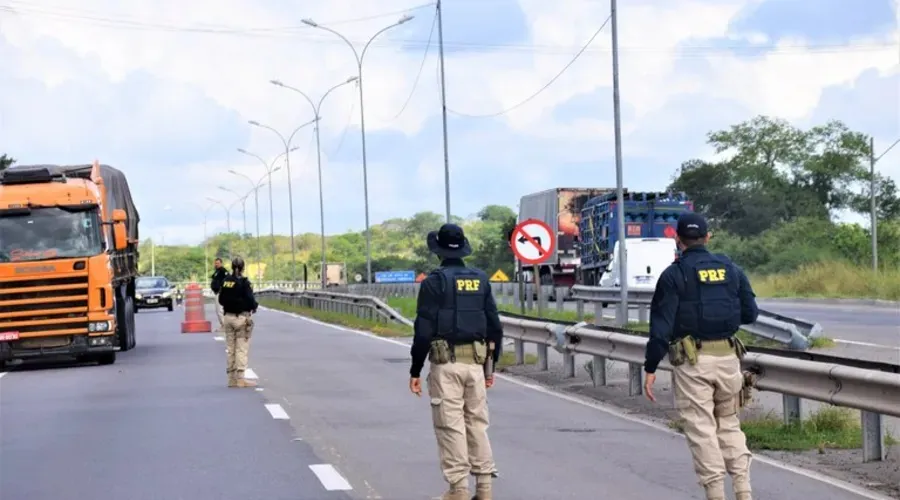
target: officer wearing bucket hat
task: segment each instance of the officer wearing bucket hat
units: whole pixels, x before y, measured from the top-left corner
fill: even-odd
[[[442,260],[440,268],[432,271],[422,283],[418,297],[409,386],[411,392],[421,397],[420,375],[426,359],[431,362],[427,379],[434,429],[439,450],[440,464],[444,478],[451,485],[441,500],[469,500],[469,474],[476,476],[476,492],[472,500],[492,500],[492,480],[497,474],[487,433],[489,418],[485,390],[493,385],[493,374],[484,366],[490,366],[499,359],[502,342],[502,328],[487,274],[483,270],[466,267],[462,259],[471,254],[471,248],[462,228],[454,224],[444,224],[439,231],[428,233],[427,247]]]
[[[682,255],[660,275],[651,305],[650,318],[650,338],[647,344],[645,366],[646,377],[644,389],[649,400],[656,401],[652,391],[658,365],[667,352],[673,368],[672,379],[675,404],[684,423],[684,432],[693,459],[695,471],[705,491],[707,500],[725,500],[725,475],[731,475],[736,500],[751,500],[750,470],[751,454],[740,426],[738,413],[743,403],[745,382],[740,360],[746,351],[736,334],[741,325],[755,322],[759,313],[755,297],[746,274],[725,255],[709,253],[706,247],[710,237],[705,219],[697,213],[685,213],[677,221],[676,240]]]

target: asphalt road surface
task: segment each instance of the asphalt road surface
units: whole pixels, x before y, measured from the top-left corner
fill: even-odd
[[[0,378],[0,497],[4,500],[55,500],[60,498],[226,500],[381,498],[387,500],[419,500],[436,497],[445,489],[439,473],[427,397],[417,398],[408,392],[408,346],[272,311],[261,311],[251,349],[251,367],[263,390],[225,388],[224,347],[218,334],[179,334],[180,313],[140,313],[138,347],[110,366],[56,366],[14,370]],[[496,497],[520,500],[555,500],[612,497],[619,499],[702,499],[684,441],[679,435],[591,403],[563,396],[504,377],[489,393],[493,424],[491,436],[501,476],[496,482]],[[779,467],[759,457],[754,463],[753,480],[757,499],[807,498],[849,500],[884,498],[823,477]]]
[[[377,338],[274,311],[263,311],[257,318],[257,332],[251,352],[252,364],[266,390],[260,394],[273,404],[282,405],[297,433],[352,483],[354,497],[396,500],[416,500],[438,496],[445,487],[440,476],[427,396],[418,398],[408,393],[408,344]],[[523,500],[557,500],[608,497],[627,499],[667,498],[673,500],[702,498],[683,438],[673,432],[588,402],[503,377],[489,393],[492,419],[491,437],[501,477],[496,480],[496,497]],[[809,498],[836,499],[883,498],[831,480],[773,465],[760,457],[754,463],[754,486],[757,499]]]
[[[115,500],[326,500],[349,498],[344,490],[327,491],[326,487],[340,488],[342,478],[303,441],[294,441],[293,428],[286,420],[276,420],[267,409],[262,394],[251,389],[227,389],[223,344],[213,341],[213,334],[180,335],[180,313],[145,311],[137,316],[138,342],[136,349],[120,355],[115,365],[46,365],[33,369],[23,366],[0,377],[0,500],[51,500],[74,499]]]

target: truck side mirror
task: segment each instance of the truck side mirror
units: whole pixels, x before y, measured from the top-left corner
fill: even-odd
[[[112,213],[112,218],[114,223],[124,223],[127,219],[127,214],[125,210],[119,209],[114,209]]]
[[[127,213],[121,209],[115,209],[112,211],[114,247],[116,251],[123,250],[127,247],[127,235],[125,223],[127,219]]]

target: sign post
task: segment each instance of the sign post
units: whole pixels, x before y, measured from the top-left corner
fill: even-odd
[[[538,316],[543,315],[540,291],[540,264],[547,261],[552,256],[556,246],[555,235],[549,225],[539,219],[528,219],[518,224],[513,231],[510,238],[510,245],[519,262],[520,277],[525,264],[531,265],[535,289],[538,299]],[[524,297],[522,307],[524,315]]]

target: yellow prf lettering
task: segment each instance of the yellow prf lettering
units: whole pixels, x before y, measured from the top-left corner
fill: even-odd
[[[698,277],[701,282],[720,282],[725,281],[726,274],[726,270],[723,268],[719,268],[721,269],[698,270]]]
[[[234,287],[235,283],[236,282],[232,282],[226,281],[225,283],[224,281],[222,286],[225,288],[230,288]]]
[[[480,287],[480,280],[474,279],[457,279],[456,282],[457,287],[457,291],[475,292],[479,291]]]

